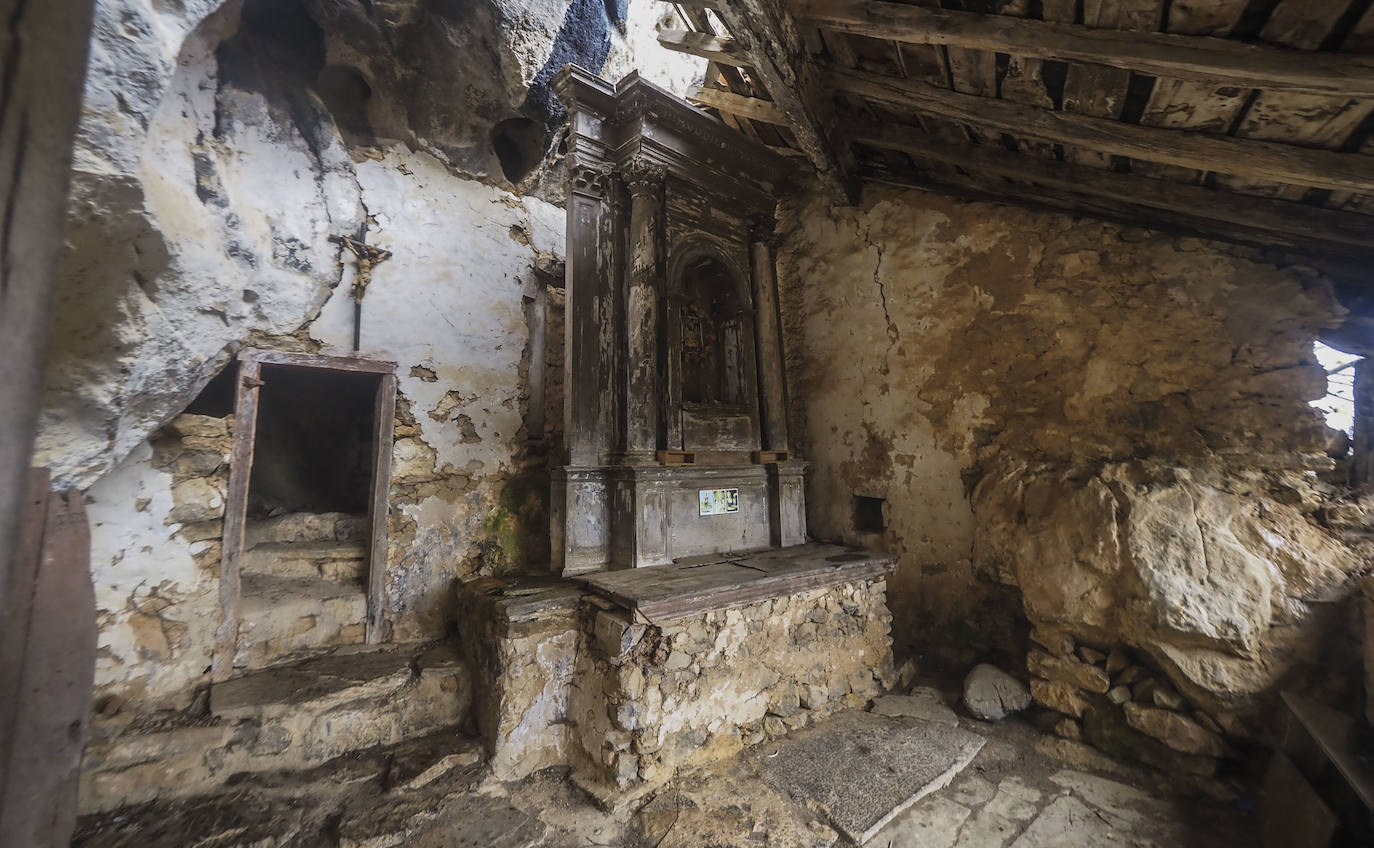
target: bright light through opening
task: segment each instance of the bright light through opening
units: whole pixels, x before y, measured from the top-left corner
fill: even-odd
[[[1353,436],[1354,400],[1354,364],[1362,358],[1344,353],[1319,342],[1314,342],[1314,352],[1320,363],[1328,372],[1327,394],[1324,398],[1311,402],[1311,406],[1323,415],[1328,426]]]

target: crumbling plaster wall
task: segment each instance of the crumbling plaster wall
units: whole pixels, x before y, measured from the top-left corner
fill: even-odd
[[[1252,250],[1058,214],[959,200],[931,193],[874,187],[857,208],[832,209],[814,195],[788,203],[779,265],[794,416],[811,469],[810,526],[816,536],[880,547],[903,556],[890,584],[897,649],[967,664],[991,642],[1008,644],[1019,610],[994,588],[998,582],[1018,587],[1031,625],[1070,632],[1083,643],[1135,645],[1167,671],[1190,697],[1244,700],[1273,685],[1313,643],[1306,635],[1325,602],[1348,593],[1348,579],[1368,562],[1322,527],[1316,513],[1333,492],[1312,473],[1326,466],[1324,425],[1305,402],[1324,393],[1325,379],[1311,352],[1318,329],[1339,324],[1342,312],[1320,274],[1301,266],[1277,267]],[[887,526],[881,534],[854,531],[851,494],[885,497]]]
[[[209,661],[216,593],[216,568],[199,566],[174,511],[171,474],[156,467],[150,441],[244,345],[335,354],[353,353],[353,258],[330,236],[361,235],[393,256],[376,268],[364,302],[359,355],[396,360],[399,380],[388,577],[389,623],[395,640],[440,635],[453,578],[514,567],[544,547],[542,458],[527,440],[529,297],[561,270],[564,229],[554,116],[527,101],[555,62],[578,61],[617,74],[631,66],[677,92],[699,77],[705,62],[664,52],[653,43],[667,7],[645,0],[631,1],[625,21],[609,20],[604,4],[573,0],[444,4],[342,0],[122,0],[98,3],[91,60],[75,154],[74,185],[36,463],[52,467],[57,485],[86,489],[93,520],[93,567],[102,626],[99,692],[153,706],[184,706]],[[489,139],[493,126],[518,115],[548,127],[546,160],[517,186],[503,176]],[[321,66],[351,68],[370,85],[362,117],[337,118],[315,84]],[[161,621],[152,646],[137,626],[151,601]]]

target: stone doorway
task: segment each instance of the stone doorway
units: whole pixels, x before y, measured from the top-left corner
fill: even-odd
[[[261,668],[301,654],[344,645],[382,642],[381,617],[387,543],[387,502],[396,386],[393,362],[249,350],[240,357],[235,400],[235,437],[225,521],[224,554],[220,590],[223,625],[217,636],[213,678],[223,681],[238,669]]]

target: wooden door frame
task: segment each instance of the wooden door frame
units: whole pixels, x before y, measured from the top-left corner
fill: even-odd
[[[232,675],[238,635],[241,588],[240,567],[243,551],[247,504],[254,451],[262,365],[285,366],[374,375],[379,377],[374,409],[371,488],[369,495],[369,539],[366,589],[367,599],[366,644],[381,642],[385,600],[388,535],[388,500],[397,387],[396,362],[335,356],[249,349],[240,352],[234,412],[234,434],[223,530],[219,591],[221,619],[216,635],[211,671],[213,683],[223,681]]]

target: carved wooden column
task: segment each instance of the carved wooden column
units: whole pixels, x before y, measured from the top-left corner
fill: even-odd
[[[784,359],[773,249],[776,241],[773,231],[773,221],[770,217],[754,221],[751,233],[751,272],[755,310],[758,381],[762,411],[762,431],[764,446],[769,451],[788,451],[787,415],[784,376]]]
[[[625,368],[625,440],[623,461],[628,464],[654,463],[657,446],[658,422],[657,354],[658,350],[658,302],[663,290],[660,221],[665,172],[662,167],[634,160],[621,170],[631,198],[629,225]]]
[[[606,262],[603,255],[608,247],[601,238],[606,190],[610,177],[610,167],[603,165],[575,165],[570,170],[567,227],[565,358],[565,438],[568,466],[595,466],[598,462],[607,435],[599,425],[606,402],[604,387],[608,377],[602,369],[602,322],[598,321],[599,306],[609,301],[602,290]]]

